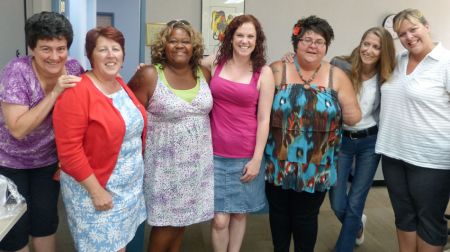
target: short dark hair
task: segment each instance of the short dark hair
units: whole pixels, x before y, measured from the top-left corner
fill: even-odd
[[[65,38],[67,42],[67,47],[70,48],[73,40],[73,33],[72,26],[68,19],[64,15],[54,12],[50,12],[44,11],[33,15],[26,21],[25,26],[25,31],[26,43],[29,48],[33,50],[36,46],[38,40],[43,40],[60,39]]]
[[[220,45],[216,62],[217,64],[221,64],[232,58],[233,54],[233,47],[232,43],[233,37],[237,29],[245,23],[251,23],[254,25],[256,32],[256,37],[255,48],[251,54],[251,58],[252,66],[254,72],[259,71],[266,63],[266,38],[261,25],[259,21],[253,15],[247,14],[234,17],[230,23],[226,28],[224,38]]]
[[[94,66],[93,58],[92,57],[93,51],[96,46],[97,41],[99,37],[104,37],[112,40],[118,43],[121,47],[123,53],[123,57],[125,57],[125,39],[122,32],[117,29],[116,28],[111,26],[106,26],[108,27],[100,27],[94,28],[88,31],[86,35],[85,44],[86,55],[92,67]]]
[[[307,31],[312,31],[321,35],[325,39],[326,43],[326,51],[328,51],[328,48],[334,38],[334,33],[332,28],[326,20],[318,17],[314,15],[298,20],[294,26],[293,31],[291,34],[291,41],[295,52],[297,50],[297,46],[299,41]]]

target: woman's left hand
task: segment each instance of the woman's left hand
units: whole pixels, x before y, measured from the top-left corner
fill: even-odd
[[[260,169],[261,164],[261,160],[257,160],[252,158],[244,167],[243,172],[243,174],[240,179],[242,181],[240,182],[246,183],[250,182],[258,176]]]

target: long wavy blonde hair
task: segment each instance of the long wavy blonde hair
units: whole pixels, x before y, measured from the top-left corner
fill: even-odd
[[[396,63],[395,54],[395,48],[393,43],[393,39],[390,33],[385,29],[381,27],[374,27],[367,30],[363,35],[359,44],[352,52],[349,56],[344,56],[338,57],[350,63],[351,65],[351,71],[349,76],[351,80],[354,89],[356,93],[360,92],[363,80],[362,79],[362,74],[363,64],[360,55],[360,51],[362,43],[369,34],[373,34],[380,39],[380,57],[375,67],[378,75],[379,81],[382,84],[387,81],[390,77],[394,69]]]

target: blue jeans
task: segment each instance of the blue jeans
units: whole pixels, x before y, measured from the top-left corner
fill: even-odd
[[[377,134],[359,139],[351,139],[348,137],[343,137],[342,145],[339,154],[339,162],[336,185],[330,191],[330,199],[331,207],[335,214],[342,224],[340,234],[335,249],[336,252],[347,251],[353,251],[357,235],[362,226],[361,219],[366,199],[371,186],[381,156],[375,153],[375,146]],[[352,184],[348,187],[348,179],[352,169],[353,161],[355,165]]]

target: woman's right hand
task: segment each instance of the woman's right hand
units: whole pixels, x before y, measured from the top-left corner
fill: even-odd
[[[294,61],[295,53],[289,52],[287,52],[281,59],[282,62],[287,63],[293,63]]]
[[[137,71],[146,66],[149,66],[147,64],[143,63],[138,63],[140,64],[136,67],[136,71]]]
[[[113,206],[112,197],[110,193],[101,186],[94,174],[92,174],[84,180],[79,182],[87,191],[91,198],[94,208],[98,211],[106,211],[112,208]]]
[[[81,81],[81,77],[76,76],[72,75],[61,75],[58,79],[56,84],[52,91],[56,97],[60,95],[66,88],[70,88],[76,86],[77,82]]]
[[[101,187],[91,194],[92,204],[93,202],[94,208],[98,211],[106,211],[112,209],[113,205],[112,198],[111,194],[103,188]]]

